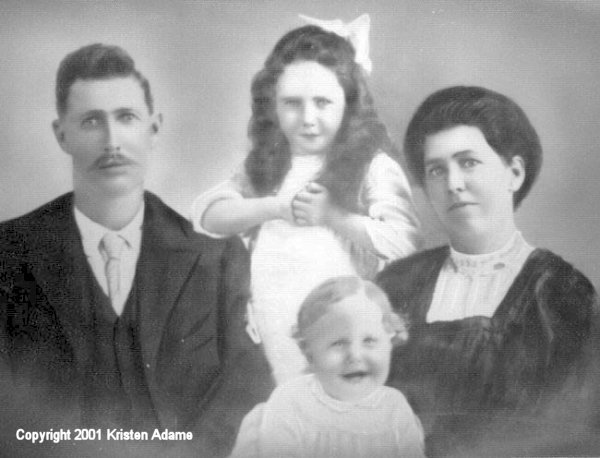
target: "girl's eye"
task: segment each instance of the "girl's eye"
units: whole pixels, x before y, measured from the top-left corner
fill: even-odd
[[[377,344],[378,340],[377,338],[371,336],[364,338],[364,343],[368,346],[373,346]]]
[[[318,108],[324,108],[328,105],[332,103],[329,99],[323,98],[318,98],[315,100],[315,104],[316,104]]]

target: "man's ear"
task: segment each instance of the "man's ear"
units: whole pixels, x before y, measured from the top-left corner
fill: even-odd
[[[151,128],[152,140],[152,147],[154,147],[157,141],[158,135],[162,127],[163,118],[161,113],[157,113],[152,116],[152,120],[150,128]]]
[[[60,119],[57,119],[52,122],[52,128],[56,139],[59,144],[63,150],[64,152],[65,133],[62,127],[62,123],[61,123]]]

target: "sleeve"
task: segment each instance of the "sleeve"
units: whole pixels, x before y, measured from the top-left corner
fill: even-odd
[[[263,417],[259,433],[259,454],[261,458],[300,458],[306,455],[306,450],[303,449],[303,432],[300,421],[297,416],[298,408],[294,402],[294,390],[290,390],[290,383],[279,386],[264,407]]]
[[[396,259],[410,255],[421,246],[420,225],[413,203],[411,190],[407,179],[399,164],[382,151],[375,156],[370,165],[365,178],[361,195],[362,204],[367,208],[367,216],[365,222],[367,232],[377,252],[386,264]]]
[[[559,258],[555,260],[551,275],[540,275],[535,288],[540,323],[544,330],[549,346],[545,365],[550,382],[561,381],[563,390],[571,390],[575,384],[576,392],[581,392],[581,383],[592,361],[590,346],[597,347],[597,333],[599,310],[598,298],[593,286],[587,278],[569,264]]]
[[[241,199],[253,196],[252,188],[246,175],[242,164],[229,180],[221,183],[208,190],[196,198],[192,204],[190,211],[190,219],[196,232],[218,239],[230,237],[229,236],[210,232],[204,229],[202,222],[205,213],[209,207],[220,200],[235,199]]]
[[[253,344],[244,329],[246,305],[249,295],[249,256],[238,237],[234,237],[229,240],[221,261],[221,285],[219,289],[218,350],[223,367],[219,384],[209,396],[211,400],[204,409],[195,430],[202,441],[203,453],[208,456],[224,456],[230,451],[243,418],[255,405],[266,400],[273,388],[273,383],[268,366],[261,347]]]

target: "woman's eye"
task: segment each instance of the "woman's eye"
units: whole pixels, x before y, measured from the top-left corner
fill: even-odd
[[[439,177],[443,175],[444,174],[444,170],[443,167],[436,166],[438,167],[432,167],[427,170],[427,175],[431,177]]]
[[[465,158],[467,159],[463,159],[461,162],[462,167],[467,168],[471,168],[475,166],[480,162],[476,160],[471,158]]]

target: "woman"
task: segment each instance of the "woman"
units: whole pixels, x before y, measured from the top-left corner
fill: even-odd
[[[515,225],[514,212],[532,187],[540,169],[542,153],[538,136],[523,111],[509,98],[481,87],[452,87],[435,92],[421,105],[408,126],[405,141],[405,151],[410,169],[422,186],[449,240],[450,245],[423,252],[390,265],[378,278],[378,282],[388,294],[396,311],[406,314],[411,325],[409,343],[395,351],[389,383],[405,392],[428,432],[427,446],[429,455],[496,455],[544,452],[538,445],[545,443],[546,425],[558,419],[551,412],[561,412],[560,421],[567,422],[567,413],[576,415],[581,404],[569,404],[586,396],[583,380],[588,366],[586,356],[597,307],[595,291],[591,283],[568,263],[549,251],[532,247],[523,237]],[[552,440],[565,425],[552,425]]]

